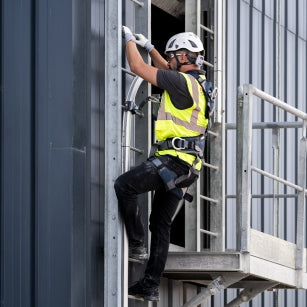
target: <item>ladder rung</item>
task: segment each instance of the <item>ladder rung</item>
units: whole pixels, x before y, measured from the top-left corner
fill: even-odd
[[[128,261],[131,262],[136,263],[143,264],[146,262],[144,260],[140,260],[132,258],[128,258]]]
[[[210,66],[208,67],[214,68],[214,65],[206,61],[204,61],[204,63],[206,66]]]
[[[218,137],[219,135],[219,133],[214,132],[210,130],[207,130],[207,133],[215,137]]]
[[[204,30],[213,35],[214,35],[214,31],[211,29],[201,24],[200,23],[200,28]]]
[[[131,150],[137,152],[141,154],[144,154],[144,150],[139,149],[132,146],[128,146],[130,145],[126,146],[121,146],[123,147],[127,147]]]
[[[137,4],[141,7],[145,6],[144,5],[144,3],[142,2],[140,2],[136,0],[130,0],[133,2]]]
[[[143,298],[130,295],[128,295],[128,298],[131,299],[140,301],[144,301],[144,299]]]
[[[125,68],[121,67],[123,68],[121,68],[123,72],[131,75],[135,77],[137,75],[135,74],[129,70]]]
[[[205,162],[203,162],[203,165],[207,167],[211,168],[215,170],[218,170],[220,168],[218,167]]]
[[[137,152],[141,154],[144,154],[144,150],[139,149],[132,146],[129,146],[129,148],[133,151]]]
[[[210,235],[211,236],[217,237],[218,235],[218,233],[212,232],[207,230],[201,229],[199,229],[200,232],[206,234]]]
[[[218,200],[210,198],[206,196],[202,195],[200,195],[200,198],[208,201],[212,203],[217,204],[218,202]]]

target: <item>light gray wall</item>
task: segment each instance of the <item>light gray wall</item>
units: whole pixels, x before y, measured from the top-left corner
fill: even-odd
[[[246,83],[250,83],[266,92],[283,100],[289,104],[306,112],[307,42],[307,5],[305,0],[289,1],[269,0],[242,1],[226,1],[226,30],[226,122],[234,123],[236,119],[236,112],[235,108],[237,87]],[[290,129],[286,131],[282,129],[280,133],[280,176],[288,180],[296,182],[297,178],[297,142],[301,135],[301,129]],[[272,130],[260,131],[253,131],[253,145],[252,164],[267,171],[273,172]],[[273,234],[273,214],[272,199],[266,200],[253,199],[252,204],[252,227],[270,234]],[[295,241],[295,210],[296,203],[294,199],[280,200],[280,237],[291,242]],[[296,121],[294,117],[278,111],[270,105],[255,98],[253,118],[255,122],[266,121]],[[227,169],[227,194],[235,194],[236,188],[234,179],[236,175],[233,165],[236,161],[235,142],[235,130],[228,130],[227,135],[226,155]],[[235,199],[229,199],[226,203],[227,233],[226,248],[235,248],[236,244],[235,239]],[[279,306],[306,306],[306,291],[287,291],[279,290]],[[273,184],[271,180],[260,178],[258,174],[253,174],[252,181],[252,194],[268,194],[273,192]],[[266,307],[273,306],[273,292],[267,292],[252,300],[252,306]],[[281,184],[279,193],[295,193],[291,188],[285,189]],[[227,290],[227,301],[236,296],[236,291]],[[251,306],[247,303],[241,306]]]

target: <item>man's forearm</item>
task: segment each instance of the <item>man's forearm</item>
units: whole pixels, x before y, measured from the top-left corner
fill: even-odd
[[[149,54],[155,67],[159,69],[169,69],[168,64],[168,63],[155,48],[154,48]]]

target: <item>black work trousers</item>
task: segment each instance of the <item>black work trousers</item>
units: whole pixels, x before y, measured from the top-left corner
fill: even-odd
[[[136,167],[118,177],[115,183],[115,189],[118,200],[119,209],[125,224],[130,246],[140,246],[144,244],[144,227],[141,218],[138,201],[138,195],[150,191],[155,191],[149,223],[149,228],[151,232],[151,240],[150,255],[145,272],[145,278],[148,284],[154,286],[158,286],[164,269],[167,257],[170,239],[170,233],[172,218],[176,210],[180,200],[171,192],[166,190],[163,182],[154,164],[149,159]],[[180,176],[188,173],[189,167],[174,157],[164,156],[160,158],[169,168]]]

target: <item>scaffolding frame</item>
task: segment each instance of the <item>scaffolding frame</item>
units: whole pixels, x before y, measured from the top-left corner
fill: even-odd
[[[243,92],[238,94],[237,117],[237,229],[239,230],[237,240],[238,245],[236,249],[248,254],[251,250],[251,227],[250,223],[251,211],[251,200],[252,196],[251,189],[251,176],[253,171],[285,185],[292,187],[297,191],[296,241],[295,248],[295,261],[296,279],[295,286],[298,288],[306,288],[307,284],[303,279],[303,267],[306,271],[306,259],[304,259],[304,231],[305,217],[306,187],[306,156],[307,152],[306,141],[307,114],[276,98],[260,90],[249,84],[243,85]],[[254,96],[266,101],[279,108],[301,119],[302,133],[301,138],[298,145],[299,151],[297,171],[298,175],[298,183],[296,184],[253,166],[251,161],[252,153],[252,118],[253,112]]]
[[[238,93],[237,116],[237,125],[225,124],[224,113],[225,108],[224,87],[224,65],[225,1],[214,1],[214,27],[207,27],[200,24],[200,0],[188,0],[186,4],[186,13],[196,18],[187,20],[190,24],[186,23],[186,31],[193,31],[199,34],[201,30],[208,32],[214,39],[214,64],[208,63],[209,67],[214,67],[214,84],[218,86],[219,91],[216,112],[209,133],[211,147],[210,152],[211,161],[204,165],[210,168],[210,178],[211,182],[210,195],[201,195],[199,181],[195,188],[196,199],[189,208],[185,209],[187,218],[186,222],[189,230],[186,234],[187,245],[184,251],[171,253],[166,267],[166,277],[171,278],[173,273],[179,272],[180,280],[193,281],[207,286],[207,288],[189,301],[185,303],[184,307],[198,305],[212,295],[228,287],[245,288],[238,297],[226,306],[235,306],[239,303],[248,301],[265,290],[274,287],[307,288],[306,265],[304,242],[304,227],[306,184],[306,114],[278,99],[250,85],[243,85],[243,94]],[[297,226],[297,240],[295,244],[277,238],[276,226],[274,231],[275,237],[252,229],[250,224],[251,210],[251,199],[258,196],[251,194],[251,175],[253,171],[272,179],[277,182],[291,186],[298,191],[295,195],[284,195],[272,194],[273,201],[280,197],[297,197],[298,203]],[[298,184],[292,183],[279,177],[277,172],[270,174],[251,165],[251,141],[252,129],[273,129],[281,126],[285,128],[302,127],[303,134],[300,141],[299,160],[298,179]],[[302,119],[302,123],[252,123],[252,105],[254,96],[267,101],[289,112]],[[225,195],[225,146],[226,130],[237,128],[237,195]],[[225,204],[227,197],[237,198],[237,249],[233,252],[225,251]],[[201,229],[201,200],[205,200],[210,203],[210,229]],[[259,244],[260,240],[273,247],[281,245],[284,256],[274,260],[274,255],[263,254]],[[210,236],[210,250],[203,252],[200,241],[202,233]],[[264,279],[256,284],[245,282],[244,278],[249,276],[259,276]],[[125,144],[126,156],[126,162],[131,150],[138,151],[130,144]],[[192,276],[194,271],[209,273],[200,279]],[[185,279],[180,274],[190,273],[189,278]],[[265,196],[269,199],[270,195],[257,195],[261,198]],[[285,278],[289,272],[291,277]],[[122,169],[128,169],[126,164]],[[276,222],[277,215],[273,214]],[[192,234],[191,229],[196,229]],[[125,291],[125,302],[127,295]]]
[[[304,236],[306,189],[306,165],[307,145],[306,140],[307,114],[260,90],[249,84],[238,89],[237,110],[237,191],[236,195],[237,201],[237,251],[214,251],[214,246],[210,251],[189,253],[171,253],[166,268],[168,278],[175,278],[205,285],[205,289],[185,303],[184,307],[196,306],[218,292],[229,287],[234,288],[243,288],[239,296],[225,306],[229,307],[238,306],[243,302],[247,302],[263,291],[274,288],[284,288],[307,289],[306,258],[306,248],[304,248]],[[301,121],[295,127],[301,127],[302,134],[299,143],[298,182],[296,183],[286,180],[252,165],[252,150],[253,106],[255,96],[298,117]],[[251,184],[252,171],[291,187],[297,190],[296,243],[289,242],[274,236],[256,230],[251,227],[251,201],[252,197]],[[253,124],[258,128],[275,128],[279,126],[287,128],[294,126],[278,122],[273,125],[267,125]],[[224,231],[224,225],[216,224],[215,226],[217,235]],[[276,194],[271,194],[273,200]],[[269,197],[269,195],[259,195],[264,196]]]

